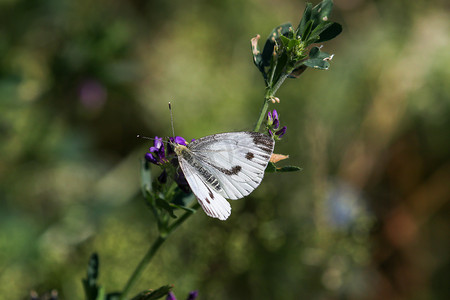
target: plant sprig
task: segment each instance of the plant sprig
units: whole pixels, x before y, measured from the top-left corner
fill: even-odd
[[[266,40],[262,52],[258,45],[260,35],[251,40],[253,59],[254,63],[263,76],[265,84],[265,93],[264,100],[254,130],[259,132],[265,119],[268,132],[275,140],[279,140],[286,132],[286,126],[280,127],[276,109],[267,114],[270,103],[279,103],[280,101],[275,95],[287,78],[297,78],[308,68],[328,70],[333,55],[321,51],[321,46],[311,46],[333,39],[342,32],[342,26],[329,20],[333,5],[332,0],[325,0],[314,7],[307,2],[303,17],[295,30],[291,23],[286,23],[274,28]],[[141,166],[141,188],[143,196],[152,213],[155,218],[158,230],[158,236],[148,250],[128,280],[122,291],[106,294],[103,287],[99,286],[97,282],[99,271],[99,257],[95,254],[90,258],[87,278],[82,280],[87,300],[99,300],[128,299],[128,295],[147,266],[160,248],[171,234],[189,218],[200,206],[197,201],[193,204],[194,197],[179,179],[177,171],[166,156],[166,152],[161,138],[156,137],[154,146],[150,150]],[[167,299],[176,299],[171,292],[171,285],[166,285],[154,290],[143,291],[136,296],[132,300],[144,299],[148,300],[161,298],[167,295]],[[265,172],[286,172],[299,171],[300,167],[292,166],[278,167],[271,161]],[[149,161],[161,167],[163,172],[157,177],[152,177]],[[195,299],[197,292],[191,292],[188,299]],[[178,218],[174,212],[178,210],[183,212]]]
[[[331,13],[333,5],[332,0],[325,0],[313,7],[311,3],[307,3],[303,16],[295,31],[291,23],[285,23],[274,28],[266,40],[263,50],[260,51],[258,44],[261,35],[258,35],[251,40],[252,51],[254,64],[262,74],[265,84],[266,91],[263,105],[256,123],[254,130],[259,131],[269,106],[270,102],[274,103],[279,101],[275,94],[287,78],[297,78],[308,68],[312,68],[326,70],[330,67],[330,61],[334,56],[321,51],[321,47],[311,47],[312,44],[325,42],[334,38],[340,34],[342,30],[342,25],[328,20]]]

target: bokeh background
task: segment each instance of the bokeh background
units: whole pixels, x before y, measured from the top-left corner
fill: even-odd
[[[250,39],[259,33],[264,39],[274,27],[288,21],[298,24],[306,2],[300,0],[196,1],[98,0],[0,0],[0,299],[26,299],[32,289],[41,294],[56,288],[61,299],[83,299],[82,281],[90,254],[97,251],[100,258],[100,284],[109,292],[120,290],[158,232],[154,221],[139,192],[139,162],[151,143],[136,138],[136,134],[169,136],[171,132],[167,102],[172,101],[176,134],[189,139],[220,132],[252,129],[265,94],[262,77],[251,61]],[[343,24],[344,33],[324,45],[323,51],[336,54],[328,71],[308,70],[298,79],[289,79],[278,93],[282,103],[275,106],[289,131],[275,152],[291,155],[287,163],[303,167],[302,173],[268,174],[260,187],[249,198],[231,203],[234,211],[227,222],[213,220],[200,211],[183,225],[160,250],[133,292],[172,283],[178,298],[183,300],[189,291],[198,289],[201,299],[450,299],[450,223],[450,22],[448,1],[336,0],[332,20]]]

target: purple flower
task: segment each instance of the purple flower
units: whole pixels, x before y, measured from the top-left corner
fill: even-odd
[[[168,155],[174,154],[174,151],[173,144],[175,144],[187,146],[186,140],[182,137],[178,136],[174,137],[169,137],[168,150]]]
[[[167,179],[168,175],[166,169],[163,169],[163,171],[158,177],[158,181],[163,184],[167,182]]]
[[[166,300],[176,300],[176,298],[174,294],[172,293],[174,292],[169,292],[166,298]]]
[[[275,130],[279,128],[279,123],[280,125],[279,118],[278,114],[276,110],[273,110],[271,113],[269,110],[268,115],[268,119],[267,124],[271,129],[275,129]]]
[[[278,114],[276,110],[274,110],[268,112],[267,122],[267,126],[269,134],[276,139],[281,139],[282,136],[286,133],[287,127],[285,126],[280,129],[280,123]]]
[[[176,144],[187,146],[186,140],[183,137],[177,136],[174,138],[168,138],[173,140],[170,140]]]
[[[273,116],[271,111],[269,111],[268,114],[267,119],[267,123],[268,125],[272,125],[273,123]]]
[[[187,300],[195,300],[198,296],[198,292],[196,291],[191,291],[188,296]],[[172,293],[174,292],[169,292],[169,293],[166,298],[166,300],[176,300],[176,298],[174,294]]]
[[[180,189],[184,192],[187,193],[190,191],[190,188],[188,183],[182,170],[179,168],[175,175],[175,181]]]
[[[281,129],[276,132],[275,133],[276,137],[277,136],[280,140],[282,136],[286,133],[287,127],[285,126],[284,125]]]
[[[150,147],[148,153],[146,153],[145,158],[150,162],[156,164],[163,164],[168,161],[167,160],[165,154],[165,150],[164,146],[163,139],[158,137],[159,136],[155,136],[154,145],[155,146]]]
[[[272,114],[273,118],[273,129],[278,129],[279,127],[279,118],[276,110],[273,110]]]
[[[191,291],[188,296],[187,300],[193,300],[197,298],[198,296],[198,291]]]

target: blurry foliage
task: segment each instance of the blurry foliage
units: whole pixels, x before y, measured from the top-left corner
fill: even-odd
[[[103,264],[98,279],[107,290],[120,290],[155,235],[154,224],[139,195],[139,161],[149,145],[135,139],[136,133],[170,135],[167,101],[173,101],[176,133],[190,139],[222,131],[251,129],[263,97],[263,81],[253,66],[247,43],[258,33],[264,36],[277,24],[298,20],[305,4],[300,1],[126,1],[10,0],[0,2],[0,283],[0,299],[22,299],[33,289],[40,294],[56,289],[62,299],[83,298],[82,279],[90,253],[97,251]],[[275,151],[290,154],[290,160],[303,168],[303,172],[267,177],[251,197],[233,203],[233,214],[228,222],[215,221],[198,213],[162,248],[135,292],[171,283],[181,296],[197,288],[202,299],[390,299],[449,299],[446,279],[450,273],[450,244],[448,236],[450,161],[450,93],[449,14],[443,1],[335,0],[334,18],[345,27],[340,37],[326,45],[334,52],[333,68],[326,72],[305,72],[300,79],[288,82],[278,93],[281,103],[276,108],[290,129]]]

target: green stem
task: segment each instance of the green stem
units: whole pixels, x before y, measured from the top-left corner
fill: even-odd
[[[166,240],[167,236],[165,237],[159,236],[154,242],[145,255],[129,279],[119,298],[121,300],[125,300],[127,295],[138,279],[157,251],[164,242]]]
[[[259,117],[254,129],[255,132],[258,132],[262,123],[264,119],[269,105],[268,100],[269,102],[269,99],[266,94],[265,100],[264,98],[264,103],[261,109]]]
[[[168,234],[172,233],[176,228],[177,228],[187,219],[194,213],[187,210],[183,215],[174,222],[171,225],[168,230]],[[196,210],[200,208],[200,205],[197,201],[191,208],[194,210]]]
[[[142,259],[139,264],[136,268],[131,276],[128,281],[120,296],[119,300],[125,300],[128,294],[135,284],[136,284],[137,280],[141,275],[144,270],[150,262],[158,250],[165,241],[173,231],[177,228],[194,213],[187,210],[183,215],[174,222],[168,229],[166,234],[162,234],[156,239]],[[200,206],[197,202],[191,209],[197,210]]]
[[[294,70],[290,69],[285,74],[281,75],[277,82],[275,84],[272,89],[272,96],[274,96],[277,91],[281,86],[284,82],[288,76],[288,75]]]
[[[267,88],[267,91],[265,96],[263,105],[261,109],[259,117],[254,129],[255,132],[259,132],[261,125],[265,118],[268,108],[270,99],[274,96],[277,91],[281,86],[292,71],[293,70],[290,70],[280,77],[276,83],[271,88]]]

